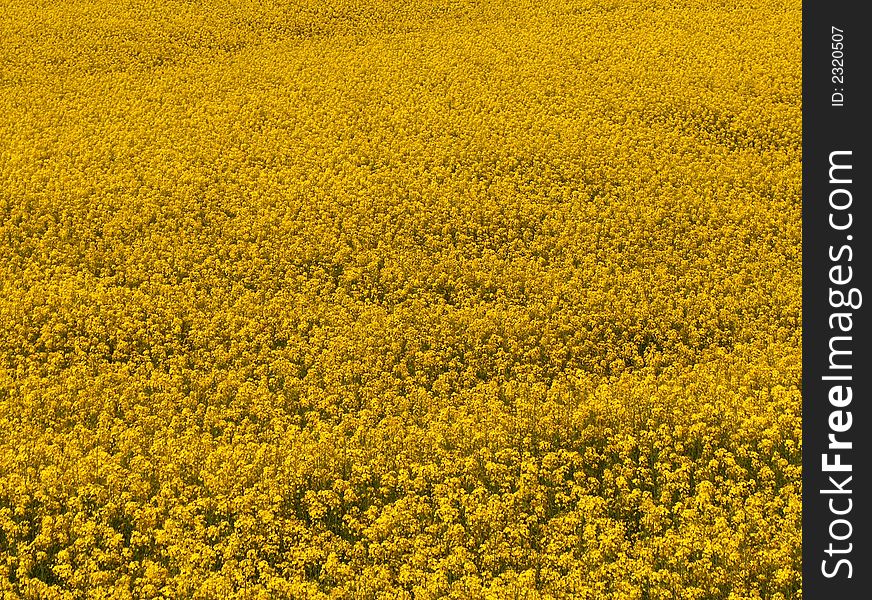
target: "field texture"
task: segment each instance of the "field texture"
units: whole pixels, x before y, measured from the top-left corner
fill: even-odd
[[[330,0],[293,2],[234,0],[0,0],[0,598],[11,599],[157,598],[242,599],[799,599],[800,577],[800,176],[800,1],[623,0]]]

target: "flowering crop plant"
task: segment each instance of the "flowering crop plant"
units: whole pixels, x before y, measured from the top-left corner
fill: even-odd
[[[595,600],[798,599],[801,595],[801,9],[795,0],[0,0],[0,599],[588,599]]]

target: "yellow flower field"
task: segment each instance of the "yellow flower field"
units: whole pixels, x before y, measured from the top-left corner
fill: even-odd
[[[801,288],[801,17],[799,0],[39,0],[0,0],[0,599],[14,599],[689,599],[799,599],[801,592]]]

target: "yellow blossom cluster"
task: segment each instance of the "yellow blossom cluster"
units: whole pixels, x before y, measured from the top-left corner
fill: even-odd
[[[800,1],[783,0],[0,0],[0,599],[396,599],[784,600],[801,598],[800,232]]]

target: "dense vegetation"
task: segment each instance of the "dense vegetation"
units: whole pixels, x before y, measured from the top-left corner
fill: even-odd
[[[0,0],[0,523],[1,598],[382,598],[783,599],[800,597],[800,162],[800,5],[799,1],[445,0],[203,1]]]

